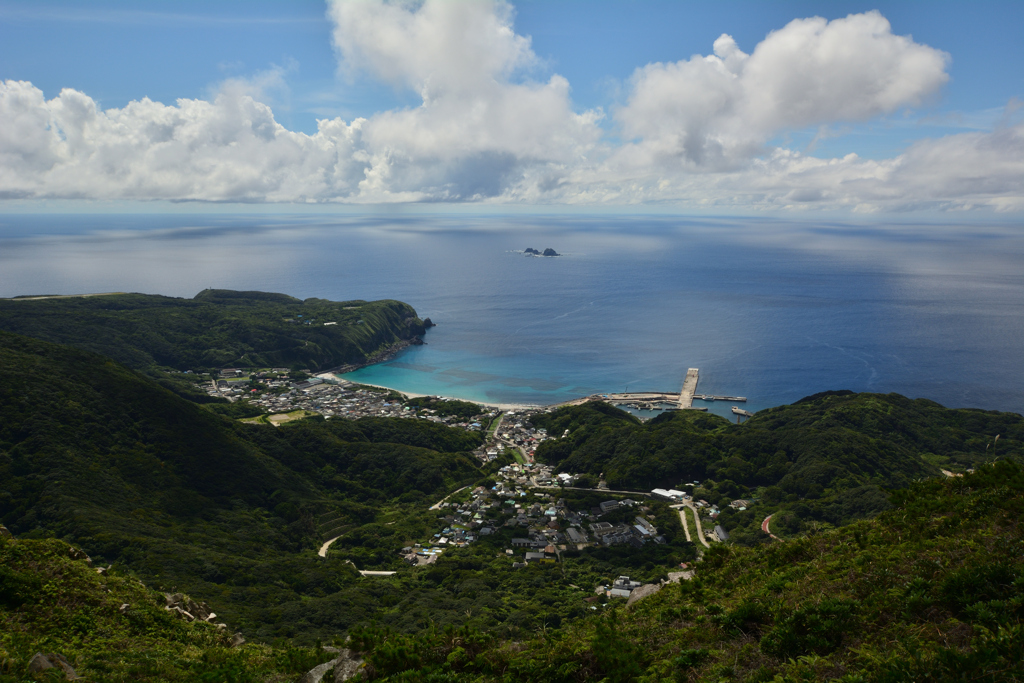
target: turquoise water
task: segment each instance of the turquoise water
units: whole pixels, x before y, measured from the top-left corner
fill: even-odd
[[[632,217],[427,217],[396,214],[358,217],[141,216],[0,216],[0,295],[132,291],[191,296],[205,287],[264,290],[335,299],[400,298],[439,325],[428,332],[425,346],[411,348],[393,361],[352,372],[352,379],[414,392],[493,402],[549,404],[592,393],[653,390],[678,391],[688,366],[701,368],[698,392],[747,396],[750,411],[831,389],[890,392],[932,399],[944,404],[1024,412],[1024,232],[1019,226],[899,225]],[[520,250],[555,248],[560,258],[526,258]],[[715,402],[712,410],[728,415],[732,403]]]

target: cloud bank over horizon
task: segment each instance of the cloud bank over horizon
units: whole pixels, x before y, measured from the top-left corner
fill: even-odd
[[[894,158],[820,157],[776,142],[790,132],[870,120],[929,103],[948,81],[949,54],[893,33],[889,22],[877,11],[837,19],[799,18],[770,33],[747,55],[727,33],[715,40],[710,54],[638,67],[625,85],[622,102],[608,109],[576,110],[569,82],[557,73],[536,81],[544,69],[528,38],[514,32],[514,9],[503,1],[460,3],[426,0],[418,4],[332,0],[327,9],[341,76],[366,77],[419,96],[419,106],[377,112],[367,117],[320,119],[316,134],[290,131],[278,122],[261,89],[284,74],[224,82],[210,99],[180,99],[171,106],[145,98],[106,110],[85,93],[67,87],[50,100],[30,81],[0,81],[0,198],[322,203],[452,202],[590,205],[669,204],[692,210],[716,208],[760,210],[804,208],[866,212],[982,208],[1007,212],[1024,211],[1024,125],[1009,102],[1004,123],[992,130],[919,140]]]

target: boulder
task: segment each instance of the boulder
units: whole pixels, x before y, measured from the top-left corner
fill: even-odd
[[[0,538],[13,540],[14,538],[13,534],[4,526],[0,523]]]
[[[645,598],[659,591],[663,585],[660,584],[645,584],[635,589],[631,592],[626,605],[628,607]]]
[[[30,660],[28,668],[30,673],[35,674],[52,669],[59,669],[64,673],[65,679],[70,681],[83,680],[76,673],[73,668],[65,657],[57,653],[36,653]]]
[[[83,551],[79,549],[73,547],[69,547],[68,553],[69,557],[73,560],[79,560],[84,561],[87,565],[92,566],[92,561],[90,557]]]

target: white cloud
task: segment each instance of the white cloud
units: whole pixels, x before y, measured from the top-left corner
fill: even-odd
[[[819,18],[797,20],[768,35],[748,56],[726,35],[715,41],[713,55],[640,68],[633,76],[628,97],[614,117],[628,141],[614,147],[599,131],[600,111],[575,111],[567,80],[556,74],[538,82],[529,78],[539,68],[528,38],[514,33],[512,9],[503,2],[427,0],[418,3],[338,0],[328,5],[341,69],[354,77],[366,75],[420,94],[422,104],[353,120],[323,119],[314,135],[290,131],[279,124],[266,100],[268,90],[287,93],[286,71],[277,68],[248,80],[230,79],[206,100],[179,100],[171,106],[145,99],[104,111],[88,95],[68,88],[49,101],[31,82],[0,82],[0,197],[282,202],[471,201],[588,204],[673,203],[685,208],[776,209],[824,208],[863,211],[986,207],[1006,211],[1024,211],[1024,129],[1011,107],[998,129],[919,141],[893,160],[866,160],[853,155],[827,160],[767,144],[783,131],[865,120],[927,101],[946,81],[946,54],[892,33],[888,23],[877,11],[828,22]]]
[[[799,19],[768,35],[749,56],[741,51],[731,36],[724,34],[714,42],[714,54],[673,63],[653,63],[635,71],[627,104],[614,114],[628,138],[639,140],[626,157],[633,163],[655,163],[694,168],[730,168],[764,152],[764,144],[779,132],[842,121],[860,121],[920,103],[946,83],[947,54],[893,33],[887,20],[876,11],[827,22],[821,18]]]

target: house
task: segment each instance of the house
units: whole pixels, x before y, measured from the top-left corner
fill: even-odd
[[[525,559],[527,563],[536,562],[553,562],[553,558],[546,554],[542,552],[527,552],[525,555]]]
[[[574,528],[569,528],[566,532],[571,542],[578,544],[587,542],[585,535],[578,530]]]
[[[600,503],[599,505],[601,513],[604,514],[615,510],[620,507],[619,501],[615,500],[611,500]]]
[[[725,529],[720,525],[716,525],[714,531],[715,536],[717,537],[719,541],[727,541],[729,538],[729,536]]]
[[[641,587],[642,582],[632,581],[629,576],[619,576],[613,583],[609,593],[610,597],[621,597],[628,598],[634,589]]]

